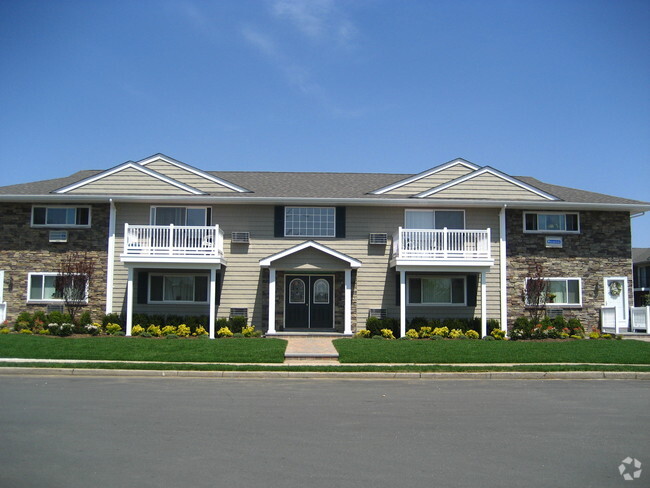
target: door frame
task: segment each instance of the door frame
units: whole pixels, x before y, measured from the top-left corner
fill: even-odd
[[[621,328],[629,328],[629,317],[628,278],[625,276],[607,276],[603,278],[603,289],[604,295],[603,299],[604,301],[603,306],[607,307],[607,298],[609,291],[608,281],[623,281],[623,286],[620,295],[623,300],[623,317],[619,317],[616,313],[616,333],[618,333]]]
[[[332,281],[332,288],[330,293],[332,312],[332,320],[331,329],[335,331],[336,325],[336,277],[334,273],[314,273],[306,272],[292,271],[284,273],[284,291],[282,325],[284,330],[292,330],[292,328],[287,329],[286,324],[286,319],[287,313],[286,306],[288,301],[287,292],[287,288],[292,278],[306,276],[310,278],[310,282],[308,288],[309,297],[308,302],[309,306],[307,330],[311,330],[311,308],[312,296],[311,277],[331,277]],[[327,327],[328,330],[331,327]],[[298,327],[296,330],[300,330]]]

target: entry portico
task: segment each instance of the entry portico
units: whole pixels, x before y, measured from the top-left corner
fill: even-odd
[[[267,334],[276,334],[279,327],[284,328],[288,327],[287,315],[291,306],[300,304],[306,311],[304,315],[300,312],[293,314],[292,321],[305,320],[303,328],[310,329],[309,323],[315,315],[312,310],[324,309],[324,303],[330,306],[333,314],[336,292],[341,283],[336,283],[332,273],[343,273],[343,334],[352,335],[352,294],[353,286],[352,271],[360,267],[362,262],[329,247],[314,241],[307,241],[260,260],[260,267],[269,269],[268,310],[268,318],[269,322]],[[286,297],[282,302],[282,324],[277,324],[276,315],[276,300],[279,296]],[[284,283],[277,283],[280,272],[284,278]],[[322,314],[318,319],[322,321]]]

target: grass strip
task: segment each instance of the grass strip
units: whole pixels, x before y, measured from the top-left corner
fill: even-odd
[[[632,340],[576,340],[535,342],[531,341],[427,340],[384,340],[362,339],[338,339],[334,341],[341,363],[526,363],[604,363],[627,364],[650,364],[650,343]]]
[[[179,363],[175,364],[161,363],[136,364],[130,363],[41,363],[32,362],[18,363],[0,362],[0,367],[23,368],[54,368],[77,369],[104,369],[180,371],[293,371],[316,372],[499,372],[503,371],[542,372],[601,371],[616,372],[620,371],[631,372],[650,372],[650,366],[637,366],[616,364],[608,365],[550,365],[538,364],[507,366],[459,366],[437,365],[356,366],[352,365],[330,366],[310,366],[281,365],[276,366],[258,365],[214,364],[191,364]]]
[[[273,338],[233,338],[212,340],[194,339],[161,339],[130,337],[84,337],[80,338],[24,335],[18,334],[0,335],[0,357],[43,359],[110,360],[133,361],[206,362],[244,362],[283,363],[287,341]]]

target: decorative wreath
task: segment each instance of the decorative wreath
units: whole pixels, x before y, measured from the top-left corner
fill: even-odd
[[[622,291],[622,286],[620,282],[614,281],[609,284],[609,291],[611,296],[616,297],[620,295]]]

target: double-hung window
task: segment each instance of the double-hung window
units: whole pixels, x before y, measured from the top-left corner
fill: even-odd
[[[548,306],[562,305],[567,306],[579,306],[582,304],[581,299],[581,278],[545,278],[547,286],[545,301]]]
[[[532,233],[538,232],[571,233],[579,233],[579,213],[570,213],[550,212],[546,213],[530,212],[524,212],[524,231]]]
[[[466,279],[463,277],[410,277],[408,280],[408,303],[420,305],[466,305]]]
[[[32,206],[32,227],[90,227],[90,206],[77,207],[67,206]]]
[[[211,217],[211,207],[183,207],[161,206],[155,206],[151,208],[151,221],[152,225],[158,225],[167,226],[172,224],[176,226],[203,226],[210,225]]]
[[[410,229],[465,229],[465,216],[463,210],[442,210],[420,209],[407,209],[405,212],[405,228]]]
[[[335,207],[285,207],[284,210],[284,235],[287,237],[293,236],[310,237],[336,237],[336,211]]]
[[[28,273],[28,302],[60,302],[64,301],[62,294],[56,290],[56,280],[59,273],[49,272],[43,273]],[[72,286],[79,285],[79,288],[85,286],[84,296],[83,301],[87,301],[88,297],[88,284],[87,279],[82,281],[77,280],[73,277]]]
[[[208,299],[209,279],[207,275],[175,274],[149,274],[149,302],[172,303],[207,303]]]

